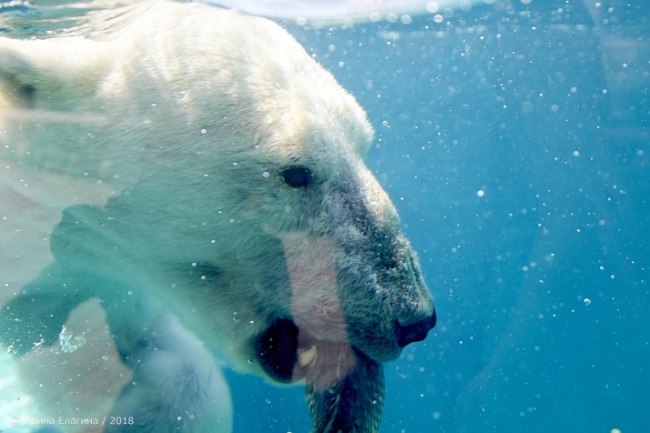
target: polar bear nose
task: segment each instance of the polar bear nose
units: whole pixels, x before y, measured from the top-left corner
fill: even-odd
[[[402,348],[409,344],[420,341],[425,339],[429,331],[435,327],[437,319],[435,309],[431,316],[412,324],[403,325],[396,320],[395,326],[398,345]]]

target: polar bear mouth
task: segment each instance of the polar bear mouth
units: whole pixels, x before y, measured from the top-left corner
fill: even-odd
[[[347,343],[317,339],[306,330],[287,318],[279,318],[256,340],[256,347],[258,358],[264,371],[275,380],[286,383],[305,380],[307,402],[314,425],[313,431],[338,431],[366,433],[377,431],[383,410],[384,390],[384,378],[382,365]]]
[[[325,390],[346,377],[356,367],[355,349],[348,343],[319,339],[312,334],[304,327],[299,327],[292,319],[284,318],[279,318],[272,323],[263,334],[259,336],[256,342],[256,352],[263,371],[274,380],[283,383],[290,383],[305,380],[307,386],[320,391]]]

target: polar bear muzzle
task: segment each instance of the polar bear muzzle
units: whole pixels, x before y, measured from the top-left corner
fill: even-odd
[[[300,232],[274,233],[282,240],[291,290],[291,317],[276,318],[255,340],[256,361],[270,378],[282,384],[305,380],[307,401],[314,424],[314,432],[334,432],[371,433],[377,431],[383,409],[384,379],[381,362],[395,358],[407,344],[423,340],[436,323],[436,315],[431,296],[421,278],[417,260],[407,241],[396,228],[366,222],[363,228],[352,229],[341,222],[341,231],[331,236],[314,236]]]
[[[266,228],[265,232],[281,241],[289,288],[289,304],[285,316],[267,318],[267,326],[255,339],[253,360],[269,378],[279,383],[305,382],[307,399],[314,424],[314,432],[336,432],[369,433],[377,431],[382,412],[384,393],[384,377],[381,363],[395,359],[407,344],[424,340],[437,321],[433,299],[422,277],[416,254],[399,228],[397,214],[386,194],[369,172],[359,166],[348,169],[341,169],[318,196],[318,201],[303,205],[305,218],[289,229],[273,230]],[[309,171],[301,167],[281,171],[282,180],[289,186],[297,189],[308,183]]]

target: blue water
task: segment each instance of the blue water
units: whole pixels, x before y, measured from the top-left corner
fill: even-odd
[[[650,2],[608,1],[590,10],[581,2],[534,2],[528,7],[514,1],[515,10],[499,7],[504,1],[454,14],[435,24],[432,16],[417,18],[409,24],[371,24],[346,30],[325,28],[318,31],[289,27],[299,39],[358,99],[378,132],[367,162],[396,203],[406,231],[419,253],[439,314],[438,325],[423,344],[409,346],[400,360],[387,365],[387,399],[382,432],[617,432],[647,432],[647,413],[650,391]],[[300,390],[234,389],[235,405],[244,405],[252,395],[262,408],[258,420],[277,420],[271,427],[248,416],[235,419],[240,431],[307,431],[307,419],[296,409],[304,405]]]
[[[432,16],[416,17],[408,24],[371,23],[350,28],[306,28],[287,23],[289,29],[366,109],[378,135],[366,161],[396,203],[404,228],[418,252],[436,304],[438,323],[425,342],[407,347],[400,359],[385,366],[388,386],[382,432],[641,432],[647,431],[647,412],[650,396],[650,4],[646,0],[593,2],[534,1],[528,6],[513,0],[442,14],[440,23]],[[227,372],[235,404],[235,432],[308,432],[310,423],[301,387],[275,388],[259,379]]]

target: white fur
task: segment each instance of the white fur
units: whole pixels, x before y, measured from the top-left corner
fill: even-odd
[[[98,281],[78,289],[101,299],[115,340],[138,385],[122,394],[113,411],[128,410],[152,421],[153,431],[171,431],[178,415],[172,408],[183,405],[201,421],[183,424],[188,431],[230,431],[231,411],[227,387],[202,342],[236,369],[263,375],[252,342],[278,316],[291,316],[316,337],[347,344],[345,314],[377,332],[377,338],[353,343],[381,362],[399,354],[394,338],[394,321],[409,323],[432,312],[432,301],[422,282],[412,275],[409,243],[398,233],[395,208],[362,161],[374,135],[362,109],[283,29],[269,21],[197,4],[148,2],[102,14],[68,35],[42,40],[0,40],[0,160],[39,175],[64,175],[116,198],[92,207],[89,200],[70,193],[51,207],[67,212],[51,236],[55,263],[22,293],[41,297],[45,315],[50,308],[67,315],[66,304],[53,307],[62,285],[48,276],[63,268],[68,288],[81,279],[75,274],[93,270]],[[360,226],[368,220],[385,232],[398,256],[390,275],[409,273],[404,296],[377,282],[366,248],[347,258],[339,245],[374,242]],[[284,184],[279,173],[292,164],[310,167],[314,185],[309,193]],[[300,269],[311,264],[305,250],[324,263],[306,279],[295,278]],[[344,266],[351,293],[337,297],[336,274]],[[379,284],[372,292],[352,288]],[[329,325],[338,332],[322,332]]]

